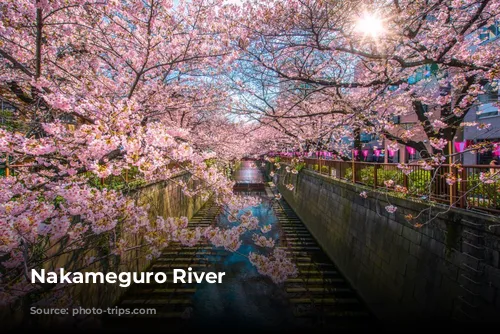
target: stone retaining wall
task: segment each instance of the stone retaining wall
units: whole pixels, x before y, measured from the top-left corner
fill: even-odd
[[[131,191],[128,195],[133,197],[138,205],[149,204],[149,216],[152,222],[159,216],[167,217],[172,216],[186,216],[190,218],[201,208],[204,203],[200,196],[189,197],[183,194],[181,187],[177,185],[177,181],[183,181],[189,185],[193,185],[189,174],[185,173],[170,180],[147,185]],[[71,271],[82,271],[78,268],[86,267],[83,271],[104,272],[140,272],[146,269],[150,263],[145,257],[140,248],[128,252],[117,262],[115,257],[111,257],[107,260],[94,264],[88,268],[84,264],[85,258],[96,255],[96,251],[88,252],[81,250],[75,251],[56,258],[46,265],[47,271],[53,271],[57,268],[64,268],[66,272]],[[65,290],[63,294],[50,303],[50,307],[58,307],[58,301],[62,301],[66,298],[71,298],[73,305],[80,305],[84,307],[96,307],[103,308],[114,306],[127,289],[116,284],[108,284],[74,284],[69,290]],[[33,316],[28,318],[30,305],[26,304],[20,308],[0,308],[0,321],[5,324],[6,328],[16,326],[21,323],[34,322],[42,326],[48,326],[57,325],[58,319],[50,316]],[[126,236],[132,239],[132,245],[142,245],[143,241],[141,235]],[[102,240],[105,249],[106,241]]]
[[[283,167],[275,175],[274,180],[283,196],[300,217],[313,235],[377,316],[383,319],[407,319],[456,316],[460,318],[485,319],[499,321],[500,307],[500,269],[499,265],[500,231],[498,219],[457,209],[445,211],[441,208],[434,207],[431,212],[432,217],[441,212],[430,224],[416,228],[403,217],[408,214],[416,216],[430,205],[394,197],[388,197],[364,187],[333,179],[305,169],[297,175],[286,173]],[[389,213],[384,209],[388,204],[388,200],[399,209],[394,213]],[[368,198],[364,199],[359,195],[362,190],[368,191]],[[294,190],[290,191],[284,186],[289,183],[294,184]]]

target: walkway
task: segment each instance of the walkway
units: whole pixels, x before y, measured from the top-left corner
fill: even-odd
[[[257,273],[246,257],[204,244],[191,248],[172,245],[164,251],[159,259],[152,264],[148,271],[165,271],[170,279],[173,268],[185,268],[189,266],[198,271],[225,271],[226,275],[222,284],[164,284],[136,285],[126,294],[118,306],[130,308],[156,308],[157,312],[155,316],[123,316],[108,320],[107,324],[113,329],[129,329],[133,326],[156,328],[160,327],[169,331],[182,330],[219,330],[234,328],[236,332],[261,330],[266,329],[275,331],[306,330],[356,328],[373,323],[372,318],[353,290],[318,245],[300,220],[284,201],[272,201],[274,195],[267,186],[264,191],[252,190],[251,194],[262,196],[263,202],[259,207],[252,208],[253,214],[259,218],[262,225],[272,224],[272,230],[268,233],[275,238],[279,247],[285,248],[295,260],[300,274],[279,286]],[[228,223],[226,219],[212,203],[208,203],[189,221],[192,226],[224,225]],[[244,161],[239,171],[234,174],[237,183],[260,185],[264,190],[264,180],[261,172],[253,162]],[[256,250],[251,241],[251,232],[238,252],[244,255]],[[137,319],[142,318],[147,321],[142,322]]]

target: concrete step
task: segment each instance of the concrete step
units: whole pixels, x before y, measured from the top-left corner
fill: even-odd
[[[300,275],[313,276],[337,276],[340,274],[336,271],[332,271],[316,270],[302,270],[299,266],[299,277]]]
[[[301,276],[294,278],[290,278],[286,280],[286,283],[293,283],[314,284],[332,284],[341,283],[345,284],[346,282],[344,279],[340,278],[310,278],[300,277]]]
[[[318,247],[301,246],[292,246],[287,248],[294,250],[300,250],[305,251],[303,250],[312,251],[318,251],[321,249]]]
[[[308,287],[287,287],[286,290],[287,293],[310,293],[317,294],[315,293],[322,294],[336,294],[353,293],[353,290],[352,290],[348,288],[335,288],[307,286]]]
[[[320,263],[308,262],[310,263],[304,262],[298,262],[300,263],[296,263],[296,266],[300,268],[313,268],[317,267],[324,268],[334,268],[336,267],[332,264],[328,263]]]

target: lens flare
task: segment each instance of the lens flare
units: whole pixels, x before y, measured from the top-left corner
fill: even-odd
[[[364,13],[358,20],[356,24],[356,31],[372,37],[376,38],[383,34],[385,31],[382,19],[375,14],[369,13]]]

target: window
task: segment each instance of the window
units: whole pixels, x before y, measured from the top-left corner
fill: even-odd
[[[484,94],[478,96],[478,102],[477,119],[481,119],[484,118],[498,115],[498,108],[497,104],[499,100],[498,89],[498,83],[494,82],[496,83],[493,85],[489,83],[484,84],[483,87]]]
[[[415,125],[417,123],[413,122],[408,122],[404,123],[400,123],[400,127],[401,127],[406,130],[408,130],[412,129]]]
[[[360,133],[360,141],[364,143],[370,142],[373,138],[371,134],[362,133],[361,135]]]

